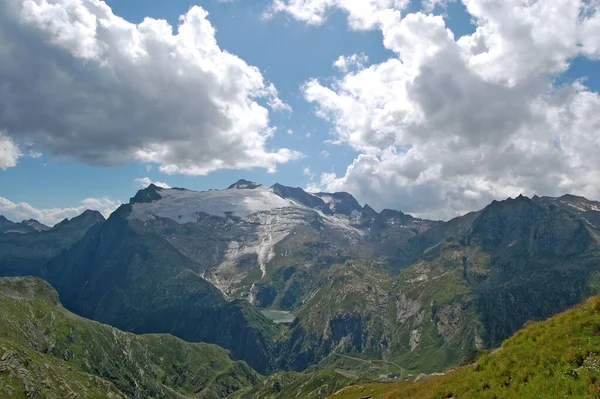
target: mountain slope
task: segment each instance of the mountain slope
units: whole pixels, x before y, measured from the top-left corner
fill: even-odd
[[[18,343],[0,338],[0,398],[35,398],[44,399],[80,397],[94,399],[124,399],[128,397],[121,392],[111,383],[99,377],[84,372],[70,363],[52,356],[40,353],[25,347]]]
[[[473,365],[452,371],[443,376],[435,376],[426,381],[391,384],[371,384],[347,388],[331,396],[331,398],[421,398],[562,398],[566,397],[595,398],[599,396],[600,372],[600,297],[594,297],[583,304],[542,322],[531,323],[504,342],[499,350],[483,356]]]
[[[475,352],[487,348],[493,348],[528,321],[543,319],[567,308],[600,291],[600,252],[596,231],[577,215],[550,202],[520,197],[490,204],[483,210],[432,228],[415,236],[401,245],[405,253],[419,254],[411,266],[399,270],[397,277],[391,278],[385,260],[370,261],[342,260],[326,267],[312,266],[313,276],[303,281],[304,292],[300,305],[294,312],[297,318],[284,345],[281,367],[299,370],[316,363],[322,368],[337,368],[343,359],[343,365],[364,373],[367,365],[375,376],[382,371],[399,372],[403,374],[440,371],[469,361]],[[387,370],[372,366],[374,361],[382,361]]]
[[[259,377],[249,366],[242,362],[233,362],[227,351],[213,345],[188,343],[169,335],[146,335],[138,336],[76,316],[63,308],[58,301],[58,294],[44,281],[34,278],[1,278],[0,285],[0,347],[4,351],[1,364],[9,365],[8,369],[0,367],[0,380],[7,386],[23,385],[32,392],[45,392],[65,386],[65,390],[81,388],[81,380],[86,382],[83,387],[91,386],[94,391],[101,390],[107,397],[114,384],[121,392],[129,397],[179,398],[187,397],[202,398],[221,398],[240,388],[256,383]],[[94,377],[85,377],[83,372],[92,374],[112,383],[108,383]],[[41,385],[30,375],[40,375]],[[117,389],[113,389],[114,397],[122,397]],[[6,373],[10,368],[24,371]],[[96,397],[106,397],[99,393]]]
[[[269,370],[274,331],[272,324],[257,310],[242,301],[227,302],[219,291],[196,272],[197,265],[156,234],[141,232],[126,220],[131,211],[131,205],[124,205],[112,214],[107,221],[90,229],[84,238],[52,260],[42,269],[41,276],[56,288],[66,308],[80,315],[135,333],[170,333],[186,340],[214,343],[231,350],[234,358],[245,360],[262,373]]]
[[[8,233],[0,234],[0,276],[11,276],[38,275],[42,267],[51,259],[56,256],[63,250],[69,247],[82,238],[91,226],[104,221],[104,217],[97,211],[86,211],[70,220],[65,219],[50,229],[40,231],[28,224],[18,224],[24,226],[28,229],[20,233]]]
[[[345,377],[337,372],[330,370],[324,370],[312,373],[306,373],[284,372],[275,374],[266,378],[252,387],[242,389],[232,394],[229,399],[287,399],[291,398],[314,399],[323,399],[330,395],[351,384],[356,382],[355,380]]]

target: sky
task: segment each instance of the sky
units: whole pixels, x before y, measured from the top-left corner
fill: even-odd
[[[600,200],[600,1],[594,0],[170,0],[0,0],[0,213],[15,221],[34,218],[51,225],[91,207],[107,215],[149,183],[195,190],[221,189],[242,178],[268,185],[279,183],[315,191],[346,191],[378,210],[393,208],[425,218],[447,219],[481,208],[493,200],[517,196],[577,194]]]

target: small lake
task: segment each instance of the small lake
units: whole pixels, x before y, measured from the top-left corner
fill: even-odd
[[[268,310],[262,310],[261,313],[276,324],[285,323],[292,323],[296,317],[291,313],[286,311]]]

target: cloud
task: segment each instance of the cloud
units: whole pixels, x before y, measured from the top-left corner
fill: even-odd
[[[364,64],[368,62],[368,56],[363,53],[359,54],[354,54],[350,56],[344,57],[346,56],[341,56],[335,61],[334,61],[333,65],[342,72],[346,73],[351,69],[363,69]]]
[[[8,168],[16,166],[19,158],[23,155],[22,154],[18,147],[11,138],[0,134],[0,169],[6,170]]]
[[[437,7],[446,8],[449,3],[453,3],[457,0],[422,0],[422,6],[423,10],[427,12],[431,12]]]
[[[0,197],[0,213],[10,220],[15,221],[27,220],[33,218],[46,225],[52,226],[66,218],[72,218],[79,215],[87,209],[100,211],[107,218],[121,203],[108,197],[98,198],[88,198],[81,201],[81,205],[73,207],[65,208],[37,209],[27,203],[14,203],[7,199]]]
[[[275,86],[264,78],[259,69],[219,47],[215,38],[215,31],[202,7],[193,7],[181,17],[175,31],[166,21],[147,18],[138,24],[133,24],[115,15],[106,3],[92,0],[0,0],[0,81],[4,82],[0,95],[0,128],[15,142],[31,141],[51,156],[72,158],[91,165],[121,165],[133,159],[157,165],[162,172],[204,175],[218,169],[266,168],[273,172],[278,165],[302,157],[299,152],[284,148],[269,150],[266,145],[276,131],[270,124],[268,107],[275,111],[291,112],[291,107],[279,98]]]
[[[311,171],[310,167],[307,167],[303,168],[303,175],[309,177],[310,180],[313,181],[316,175],[316,174]]]
[[[573,56],[600,59],[600,11],[598,2],[563,0],[528,2],[513,0],[463,0],[477,27],[475,33],[456,39],[441,16],[413,13],[403,16],[395,10],[381,11],[378,26],[382,33],[384,46],[397,55],[389,60],[323,82],[312,78],[303,85],[305,99],[315,105],[317,115],[331,124],[334,144],[347,145],[360,153],[342,176],[325,172],[311,190],[351,191],[360,201],[381,209],[386,207],[400,209],[423,217],[448,218],[482,207],[492,200],[522,194],[557,195],[570,192],[600,199],[600,157],[600,137],[597,133],[600,126],[600,97],[581,82],[557,84],[553,77],[566,71]]]
[[[410,0],[363,0],[359,1],[353,0],[273,0],[269,7],[262,16],[268,19],[272,18],[278,13],[285,13],[296,19],[312,25],[321,25],[326,21],[328,12],[336,8],[341,9],[348,14],[348,21],[351,28],[356,29],[372,29],[378,25],[384,14],[390,10],[403,10],[410,4]]]
[[[134,179],[134,188],[140,189],[144,189],[148,187],[150,184],[154,184],[158,187],[167,188],[167,189],[172,187],[167,184],[168,183],[161,182],[157,182],[152,180],[148,177],[141,177],[143,178],[138,178]]]

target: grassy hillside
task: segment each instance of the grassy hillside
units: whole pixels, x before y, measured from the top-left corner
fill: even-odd
[[[456,398],[600,398],[600,295],[575,308],[555,316],[546,321],[529,323],[526,327],[504,342],[499,350],[483,356],[473,365],[457,369],[443,376],[437,376],[421,382],[406,382],[390,384],[376,383],[346,388],[331,396],[332,399],[379,398]]]
[[[45,281],[34,278],[2,278],[0,282],[0,367],[0,391],[28,392],[32,389],[42,395],[26,397],[43,397],[53,390],[57,390],[58,397],[69,397],[63,394],[70,389],[76,393],[88,388],[100,397],[106,397],[112,386],[116,397],[163,398],[219,398],[227,396],[236,390],[257,383],[260,377],[245,363],[232,361],[228,351],[214,345],[188,343],[169,335],[149,335],[137,336],[72,314],[60,305],[57,293]],[[58,391],[63,385],[68,386],[64,391]],[[98,377],[89,377],[86,373],[92,374]]]
[[[229,399],[287,399],[291,398],[314,399],[324,399],[329,395],[347,386],[357,382],[332,370],[322,370],[317,372],[309,373],[284,372],[275,374],[268,377],[253,387],[243,389],[234,393]]]
[[[128,397],[118,390],[113,384],[102,378],[86,373],[75,367],[70,363],[56,358],[52,356],[36,352],[12,341],[0,338],[0,398],[33,398],[39,399],[62,398],[117,399],[124,399]]]

